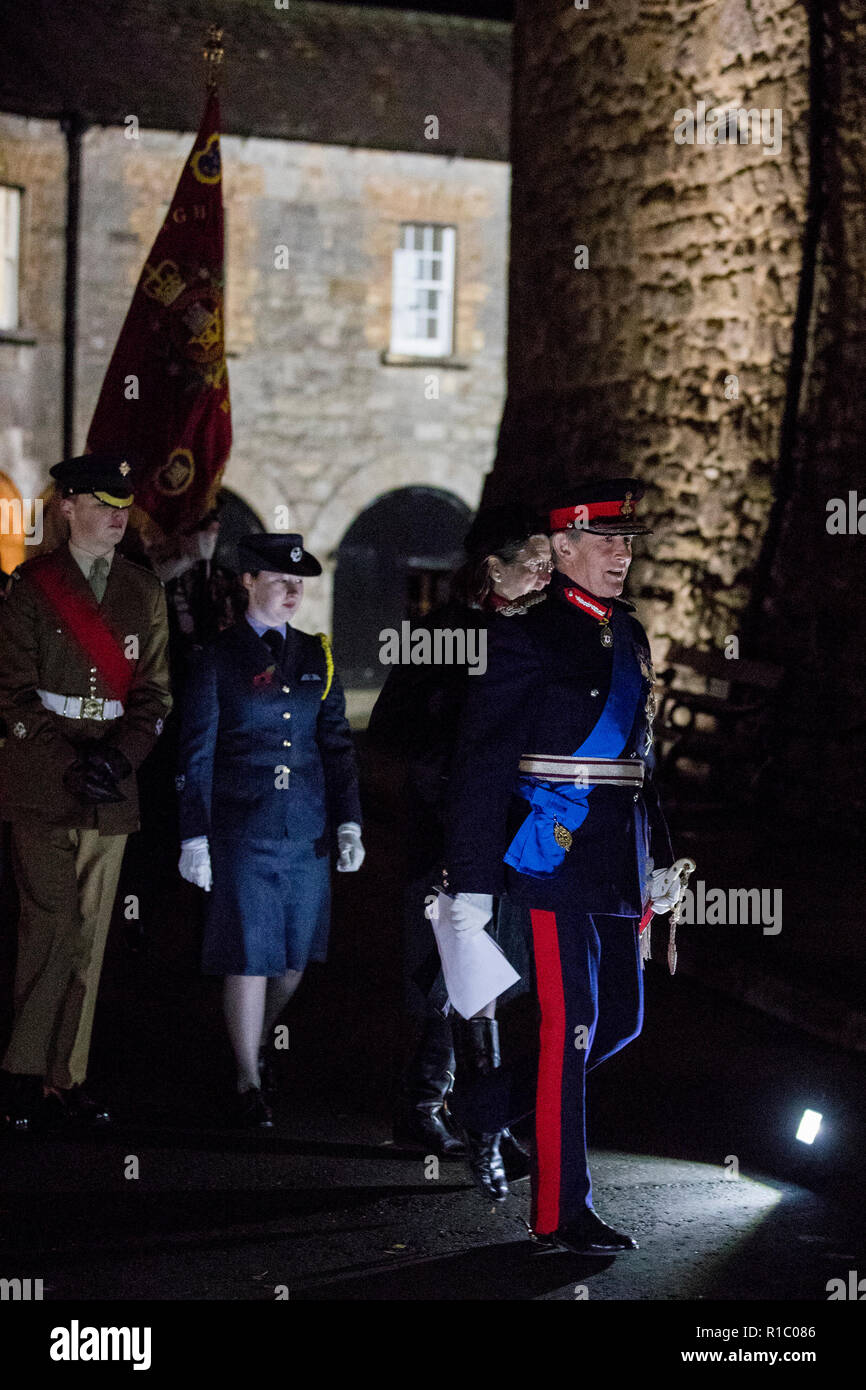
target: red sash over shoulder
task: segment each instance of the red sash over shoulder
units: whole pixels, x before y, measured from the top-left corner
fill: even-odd
[[[89,660],[97,669],[112,698],[122,701],[126,699],[132,679],[132,663],[127,658],[120,642],[107,625],[94,598],[78,594],[70,588],[62,570],[57,565],[52,554],[28,569],[28,574]]]

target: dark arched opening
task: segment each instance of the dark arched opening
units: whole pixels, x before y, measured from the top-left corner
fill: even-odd
[[[344,686],[357,689],[378,689],[387,673],[378,660],[382,629],[422,617],[446,597],[449,576],[463,559],[462,542],[472,513],[455,495],[436,488],[416,486],[393,490],[366,508],[349,527],[338,549],[334,587],[333,632],[335,652]]]
[[[219,493],[219,510],[220,527],[215,557],[215,563],[233,571],[238,572],[237,544],[246,535],[263,533],[265,529],[255,512],[236,494],[229,489],[222,487]]]

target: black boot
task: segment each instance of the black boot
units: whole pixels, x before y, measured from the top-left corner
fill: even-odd
[[[446,1098],[454,1079],[454,1058],[449,1020],[436,1016],[425,1021],[424,1031],[404,1077],[401,1095],[394,1121],[393,1134],[395,1145],[420,1149],[426,1154],[455,1157],[464,1156],[464,1145],[448,1112]]]
[[[529,1177],[531,1172],[531,1154],[517,1139],[510,1129],[506,1128],[500,1133],[500,1151],[508,1182],[515,1182]]]
[[[477,1079],[491,1076],[500,1066],[498,1024],[495,1019],[484,1018],[464,1020],[454,1016],[453,1030],[458,1072],[462,1081],[470,1084]],[[484,1132],[464,1127],[469,1169],[475,1183],[487,1198],[496,1201],[503,1201],[508,1194],[508,1184],[500,1148],[501,1132]]]

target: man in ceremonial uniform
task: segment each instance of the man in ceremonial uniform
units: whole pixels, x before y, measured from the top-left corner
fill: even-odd
[[[91,1032],[104,950],[127,835],[139,827],[135,771],[158,738],[171,703],[167,657],[168,632],[163,587],[153,575],[114,552],[125,532],[132,495],[123,457],[91,454],[67,460],[51,469],[69,531],[69,542],[18,567],[0,614],[0,714],[9,732],[0,756],[0,804],[12,827],[13,864],[20,900],[14,1022],[3,1066],[0,1112],[14,1132],[26,1132],[48,1112],[81,1125],[108,1123],[108,1111],[85,1092]]]
[[[242,581],[248,595],[248,611],[197,656],[185,695],[177,782],[182,848],[179,869],[183,877],[211,893],[203,949],[203,973],[224,976],[224,1012],[237,1067],[237,1092],[229,1119],[242,1126],[272,1128],[266,1061],[274,1024],[298,986],[308,961],[326,959],[330,912],[330,851],[335,839],[340,872],[355,872],[363,861],[358,770],[341,687],[325,634],[309,635],[291,626],[303,599],[304,578],[322,573],[320,563],[304,549],[300,534],[248,535],[238,546]]]
[[[540,1015],[540,1034],[531,1225],[537,1240],[583,1252],[606,1254],[637,1247],[631,1236],[612,1230],[593,1210],[585,1131],[585,1073],[638,1036],[643,1008],[640,921],[649,904],[652,863],[670,865],[671,845],[652,779],[652,670],[648,640],[630,605],[620,598],[631,561],[632,536],[650,530],[637,516],[642,487],[633,479],[589,481],[549,514],[555,570],[547,601],[515,623],[499,624],[489,635],[487,673],[469,684],[453,778],[446,859],[447,891],[456,895],[454,919],[457,929],[478,930],[479,914],[502,891],[530,909]]]

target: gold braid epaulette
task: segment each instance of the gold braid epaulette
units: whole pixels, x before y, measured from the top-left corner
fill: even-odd
[[[326,665],[326,682],[324,691],[321,697],[322,701],[326,698],[331,687],[334,673],[334,665],[333,658],[328,638],[325,633],[319,633],[318,636],[322,646],[325,657]]]

